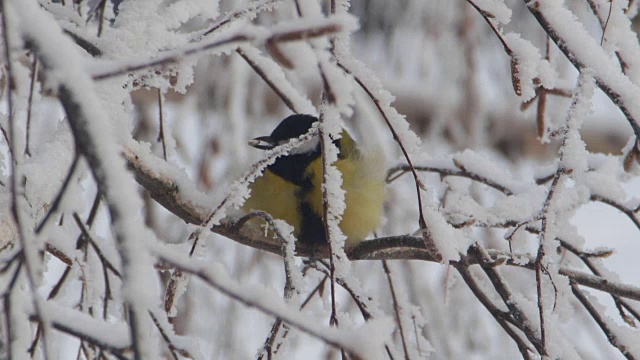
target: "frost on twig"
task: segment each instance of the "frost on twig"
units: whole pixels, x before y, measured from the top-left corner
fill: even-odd
[[[40,5],[34,0],[4,0],[0,78],[0,202],[0,286],[3,305],[0,356],[118,358],[303,357],[309,347],[347,358],[467,357],[472,353],[485,357],[560,358],[619,354],[637,359],[640,288],[625,271],[634,264],[618,260],[636,251],[640,203],[634,196],[640,157],[638,39],[631,27],[638,3],[590,0],[581,5],[544,0],[516,3],[499,0],[471,0],[442,6],[414,0],[399,8],[387,3],[332,2],[258,0],[230,6],[216,1],[63,1]],[[268,166],[313,135],[322,137],[323,207],[328,244],[313,246],[296,242],[288,225],[266,213],[238,214],[253,182]],[[345,125],[362,149],[379,151],[390,161],[384,224],[369,238],[345,249],[339,223],[345,206],[334,143]],[[306,136],[258,156],[241,141],[270,132],[276,122],[291,113],[316,115],[323,123]],[[613,132],[607,151],[596,149],[591,135]],[[270,229],[266,234],[246,226],[255,216]],[[608,215],[581,220],[592,209],[604,209]],[[591,224],[598,224],[602,231],[591,235]]]

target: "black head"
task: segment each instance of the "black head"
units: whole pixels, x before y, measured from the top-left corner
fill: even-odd
[[[270,135],[271,139],[277,142],[284,141],[300,137],[302,135],[307,133],[310,129],[318,120],[316,117],[310,115],[300,114],[296,114],[288,117],[281,121],[281,122],[273,131]]]
[[[276,162],[268,166],[268,169],[278,176],[299,186],[310,186],[309,179],[306,178],[305,172],[308,165],[320,155],[320,148],[317,139],[307,144],[292,150],[288,155],[277,159]],[[279,125],[275,128],[269,136],[264,136],[253,139],[248,143],[253,147],[264,150],[269,150],[307,133],[318,120],[316,117],[309,115],[302,115],[296,114],[288,117],[281,121]]]
[[[271,149],[288,141],[299,137],[307,133],[313,125],[313,124],[319,120],[314,116],[301,114],[296,114],[288,117],[281,121],[279,125],[275,128],[269,136],[264,136],[256,138],[249,142],[250,145],[256,148],[264,150]]]

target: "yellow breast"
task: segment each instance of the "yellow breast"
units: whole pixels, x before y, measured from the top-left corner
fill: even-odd
[[[280,219],[285,221],[297,230],[293,234],[297,236],[301,225],[300,215],[298,208],[297,193],[300,188],[294,184],[285,180],[271,172],[270,170],[265,170],[264,174],[260,177],[250,186],[251,190],[250,198],[246,201],[243,207],[243,211],[247,213],[253,210],[261,210],[267,212],[275,219]],[[257,222],[253,221],[254,225]]]
[[[347,238],[346,247],[351,247],[365,238],[379,227],[382,218],[384,198],[384,180],[376,169],[380,169],[381,164],[373,164],[374,160],[360,154],[352,153],[345,158],[337,161],[335,165],[342,174],[343,181],[342,188],[345,192],[345,203],[346,207],[339,226]],[[317,159],[307,168],[313,180],[313,190],[307,195],[307,199],[315,213],[323,214],[322,185],[322,159]]]

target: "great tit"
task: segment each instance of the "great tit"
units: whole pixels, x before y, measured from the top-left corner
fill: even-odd
[[[324,211],[322,196],[323,172],[319,136],[316,135],[315,139],[283,156],[267,167],[263,174],[251,185],[251,195],[244,205],[243,211],[261,210],[267,212],[274,218],[284,220],[294,227],[294,234],[299,241],[312,245],[326,244],[326,236],[323,218]],[[339,225],[346,237],[346,247],[350,247],[363,240],[380,225],[384,199],[384,164],[380,161],[380,157],[362,151],[347,131],[343,129],[341,137],[333,142],[339,150],[338,160],[334,164],[342,175],[346,207]],[[249,144],[258,149],[267,150],[286,143],[307,133],[319,119],[310,115],[291,115],[282,121],[269,136],[264,136],[253,139]]]

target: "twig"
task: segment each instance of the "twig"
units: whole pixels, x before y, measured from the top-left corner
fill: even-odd
[[[466,1],[477,11],[478,11],[483,18],[485,20],[501,43],[506,53],[510,58],[511,62],[511,71],[512,83],[514,91],[518,96],[522,96],[522,88],[520,79],[518,66],[520,61],[518,57],[514,53],[507,43],[502,34],[502,30],[498,29],[491,19],[495,18],[495,16],[483,9],[478,6],[471,0]]]
[[[85,226],[84,226],[77,213],[73,212],[73,217],[78,227],[82,231],[76,243],[80,244],[84,239],[84,260],[86,263],[88,254],[87,244],[90,244],[96,253],[101,263],[102,267],[103,279],[105,286],[105,291],[103,299],[103,312],[102,310],[103,319],[107,320],[109,302],[112,298],[110,282],[108,272],[107,270],[111,270],[118,278],[122,279],[122,275],[120,273],[104,255],[92,238]],[[96,197],[91,211],[87,220],[87,225],[90,227],[95,216],[95,211],[94,211],[99,203],[99,197]],[[83,289],[86,286],[83,281]]]
[[[63,284],[67,278],[72,268],[71,266],[66,266],[65,270],[54,287],[52,289],[49,294],[46,300],[50,300],[54,298],[59,292],[62,287]]]
[[[265,0],[263,1],[255,1],[248,4],[241,9],[227,14],[217,23],[208,30],[198,37],[197,41],[198,40],[212,33],[235,20],[240,19],[254,15],[261,11],[277,5],[279,3],[283,0]]]
[[[175,346],[171,340],[171,339],[167,333],[161,325],[156,316],[149,310],[149,314],[153,322],[160,333],[162,337],[166,343],[168,348],[172,355],[175,360],[178,360],[178,352],[182,356],[188,358],[192,358],[191,354],[187,351],[185,349],[181,349]]]
[[[99,57],[103,55],[103,52],[97,47],[93,44],[87,40],[76,34],[66,29],[61,30],[73,39],[76,44],[83,49],[93,57]]]
[[[267,356],[267,359],[271,359],[273,354],[277,353],[281,344],[277,345],[275,349],[273,349],[274,344],[277,338],[278,333],[280,328],[284,325],[281,318],[277,318],[272,327],[269,335],[265,341],[262,349],[257,356],[256,360],[263,360],[265,355]],[[324,285],[329,277],[330,276],[326,275],[324,277],[308,295],[299,308],[300,311],[305,308],[315,294],[317,294]],[[284,339],[288,335],[289,331],[288,327],[285,325],[284,327],[285,331],[281,338]]]
[[[349,293],[350,296],[358,308],[365,321],[373,320],[373,316],[369,310],[369,306],[366,301],[362,299],[362,296],[355,291],[352,286],[349,285],[345,279],[341,277],[336,277],[336,283]],[[309,267],[310,267],[324,274],[326,279],[330,277],[330,265],[324,261],[316,258],[309,263]],[[390,359],[393,360],[393,357],[391,353],[391,350],[388,344],[383,345]],[[325,267],[323,268],[317,265],[318,264],[321,264]],[[343,356],[344,358],[344,351]]]
[[[98,211],[100,203],[101,203],[101,196],[99,192],[97,192],[88,217],[85,223],[88,227],[92,226]]]
[[[336,279],[336,283],[349,293],[350,296],[358,308],[365,321],[370,321],[373,317],[371,313],[368,308],[368,305],[363,301],[361,296],[348,284],[344,278],[338,277]],[[324,261],[320,259],[315,259],[315,261],[310,264],[311,267],[327,276],[330,276],[330,265]],[[317,263],[321,264],[325,267],[323,268],[316,265]]]
[[[205,268],[189,263],[180,261],[172,257],[157,253],[157,257],[161,260],[168,263],[186,273],[189,273],[197,277],[213,288],[232,299],[249,307],[255,308],[268,315],[281,318],[290,325],[306,333],[323,341],[328,345],[338,349],[345,347],[353,349],[348,343],[337,338],[329,337],[324,333],[319,331],[317,327],[312,327],[298,316],[277,310],[279,307],[274,304],[254,301],[252,297],[247,296],[222,278],[219,278]]]
[[[93,79],[97,81],[103,80],[148,68],[156,67],[170,64],[178,62],[186,57],[202,52],[235,43],[240,43],[251,40],[249,36],[244,34],[238,34],[218,41],[202,44],[197,47],[190,47],[177,52],[150,60],[138,63],[126,65],[120,68],[93,75]]]
[[[513,195],[513,192],[505,186],[498,183],[473,172],[469,171],[463,167],[458,170],[454,170],[446,168],[427,166],[413,166],[416,171],[434,172],[438,173],[442,176],[452,176],[465,177],[484,184],[497,190],[507,195]],[[412,170],[406,165],[398,165],[388,170],[386,180],[387,183],[391,183],[404,174]]]
[[[115,267],[106,257],[100,249],[92,238],[90,234],[82,222],[77,213],[73,212],[73,217],[77,225],[86,241],[90,244],[96,253],[96,254],[105,267],[112,271],[114,275],[118,277],[118,278],[122,278],[122,274]]]
[[[542,353],[541,354],[545,356],[547,355],[546,346],[546,332],[544,318],[544,309],[542,289],[542,272],[543,264],[542,264],[545,254],[545,245],[548,240],[547,238],[548,228],[548,216],[550,204],[560,179],[565,172],[564,168],[558,168],[551,184],[541,212],[541,231],[539,241],[539,245],[535,263],[536,284],[541,336]]]
[[[56,195],[48,211],[45,216],[40,222],[35,229],[35,233],[38,234],[42,231],[47,222],[53,213],[57,211],[62,199],[62,198],[68,187],[74,174],[74,173],[79,161],[79,155],[77,151],[74,154],[70,167],[60,189]]]
[[[101,0],[101,2],[99,5],[100,16],[99,20],[97,36],[98,38],[101,37],[103,30],[104,16],[107,0]]]
[[[290,301],[297,290],[293,282],[293,274],[295,263],[292,262],[287,250],[290,241],[295,241],[295,239],[291,239],[284,236],[277,227],[272,217],[267,213],[263,211],[255,211],[239,219],[235,226],[243,227],[241,226],[252,218],[258,217],[265,221],[273,231],[275,235],[278,239],[281,245],[281,250],[284,255],[283,257],[285,277],[284,300],[288,302]],[[266,353],[269,359],[271,359],[271,354],[273,344],[280,328],[283,324],[283,319],[277,317],[273,325],[269,336],[265,342],[263,350],[260,354]]]
[[[617,209],[626,215],[634,224],[640,230],[640,222],[636,216],[635,211],[614,200],[605,197],[600,195],[596,195],[592,194],[591,196],[591,200],[600,202],[611,206]]]
[[[60,250],[54,246],[48,243],[46,244],[45,245],[45,250],[57,258],[64,263],[69,267],[73,265],[73,262],[71,258],[65,254]]]
[[[128,357],[124,356],[123,353],[125,349],[115,347],[108,343],[100,339],[95,337],[90,334],[83,333],[65,323],[63,323],[56,321],[51,322],[51,326],[55,329],[75,337],[84,342],[87,342],[99,348],[104,349],[108,351],[117,358],[121,360],[128,360]],[[39,321],[39,318],[36,316],[32,316],[32,321]]]
[[[4,301],[5,322],[6,326],[6,338],[3,344],[6,344],[7,348],[6,354],[8,354],[10,358],[14,355],[13,351],[12,336],[13,333],[12,328],[12,315],[11,317],[12,307],[11,296],[21,270],[23,263],[23,256],[21,250],[17,255],[15,259],[17,259],[18,263],[9,283],[7,289],[3,295]]]
[[[497,307],[482,290],[480,286],[476,282],[469,270],[468,266],[465,262],[465,257],[462,261],[453,265],[460,274],[467,285],[472,292],[480,302],[490,313],[507,334],[507,335],[511,337],[516,344],[520,352],[524,359],[531,359],[528,351],[533,351],[527,343],[513,330],[509,324],[519,327],[520,326],[512,317],[511,313],[500,310]]]
[[[581,303],[596,322],[606,336],[610,343],[616,348],[628,359],[635,359],[635,356],[629,352],[627,346],[621,343],[620,339],[616,336],[605,319],[603,317],[591,303],[587,298],[584,293],[580,290],[575,282],[570,281],[572,291],[576,297]]]
[[[606,31],[608,26],[612,11],[613,7],[613,0],[609,0],[610,5],[609,10],[607,17],[607,18],[603,27],[602,36],[600,42],[601,47],[602,45],[605,37]]]
[[[32,359],[34,356],[37,345],[42,334],[42,322],[39,322],[36,331],[35,337],[27,351]]]
[[[265,82],[276,94],[284,103],[289,109],[295,113],[301,113],[301,109],[297,109],[291,99],[289,99],[279,87],[269,78],[264,70],[250,57],[247,54],[241,47],[237,47],[236,51],[247,63]]]
[[[494,265],[488,253],[479,244],[475,244],[469,250],[475,252],[479,258],[481,267],[490,280],[499,295],[509,310],[513,318],[516,322],[521,324],[521,329],[527,338],[533,345],[540,354],[543,354],[544,348],[540,339],[538,338],[536,330],[532,328],[531,323],[526,315],[518,305],[517,301],[514,299],[513,294],[507,283]]]
[[[586,0],[593,13],[598,20],[602,30],[602,34],[600,44],[602,46],[610,18],[612,13],[613,5],[613,1],[609,0],[610,5],[608,14],[606,20],[601,17],[599,9],[594,0]],[[624,60],[620,51],[616,49],[615,54],[621,67],[622,72],[626,74],[628,69],[628,63]],[[634,0],[631,0],[629,3],[627,8],[624,12],[626,14]]]
[[[27,109],[26,134],[24,154],[29,157],[31,156],[30,147],[30,134],[32,115],[32,108],[34,91],[37,75],[37,68],[38,62],[37,58],[34,53],[32,62],[31,73],[31,77]]]
[[[571,244],[563,240],[559,239],[560,245],[578,257],[595,276],[602,276],[601,272],[592,260],[595,256],[599,258],[608,256],[612,252],[606,252],[590,253],[580,250]],[[627,303],[619,297],[617,295],[611,294],[615,304],[623,320],[630,325],[635,326],[632,319],[627,316],[624,312],[625,309],[631,313],[637,320],[640,320],[640,314]]]
[[[400,313],[401,310],[394,286],[392,277],[391,272],[386,260],[382,260],[382,265],[387,278],[387,279],[392,297],[394,311],[398,328],[400,333],[401,340],[405,357],[405,359],[409,360],[410,358],[405,336],[404,329],[401,318]]]
[[[163,96],[159,87],[157,90],[158,101],[159,113],[159,133],[157,139],[158,142],[161,142],[162,146],[164,160],[167,161],[167,154],[166,147],[164,130],[163,107]]]

